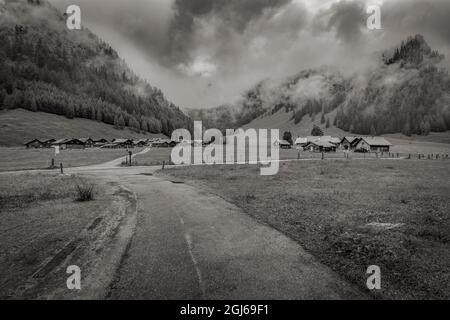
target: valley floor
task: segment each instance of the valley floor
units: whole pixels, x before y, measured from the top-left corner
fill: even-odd
[[[5,186],[0,193],[0,199],[6,206],[0,213],[5,220],[1,236],[2,249],[0,257],[4,269],[0,273],[1,297],[12,299],[22,298],[35,299],[82,299],[86,298],[107,299],[340,299],[368,298],[364,294],[341,278],[329,268],[319,262],[298,244],[278,231],[256,221],[240,209],[217,196],[190,186],[153,176],[156,167],[123,168],[99,166],[67,170],[72,173],[94,182],[102,189],[95,201],[84,203],[73,202],[71,180],[75,177],[38,173],[5,173],[0,175]],[[70,291],[66,286],[66,269],[70,265],[78,265],[82,273],[81,290]]]
[[[382,280],[382,290],[370,292],[375,298],[404,299],[450,299],[450,160],[433,161],[421,160],[339,160],[321,161],[281,162],[280,173],[274,176],[260,176],[257,166],[236,166],[232,165],[184,167],[161,171],[165,177],[190,184],[216,194],[231,202],[262,223],[266,223],[292,238],[320,260],[348,280],[367,292],[366,283],[366,269],[371,265],[377,265],[381,268]]]
[[[121,159],[87,167],[68,168],[65,175],[47,171],[0,173],[0,197],[2,221],[0,262],[4,268],[0,271],[1,298],[102,298],[125,299],[267,298],[292,299],[347,298],[430,299],[449,299],[450,279],[450,160],[440,158],[432,160],[384,159],[344,159],[337,156],[333,158],[280,162],[280,172],[273,176],[260,176],[259,166],[231,165],[167,167],[164,171],[156,171],[162,167],[118,167]],[[77,175],[95,184],[98,189],[96,200],[91,202],[77,202],[74,197],[74,184]],[[84,289],[79,292],[67,292],[65,268],[70,264],[82,266]],[[381,268],[382,288],[378,291],[368,291],[366,268],[375,264]],[[134,159],[165,159],[171,149],[146,149]]]
[[[18,147],[10,148],[0,147],[0,171],[14,171],[21,170],[44,169],[49,169],[54,158],[55,166],[59,168],[61,162],[65,168],[73,167],[93,165],[102,163],[123,157],[124,162],[127,155],[126,149],[105,149],[93,148],[81,150],[63,150],[56,156],[53,148],[33,149],[27,149],[23,147]],[[143,150],[141,148],[135,148],[132,153],[137,153]]]

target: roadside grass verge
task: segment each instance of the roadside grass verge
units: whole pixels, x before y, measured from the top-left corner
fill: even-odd
[[[352,160],[348,161],[313,161],[280,163],[280,172],[274,176],[260,176],[258,166],[232,165],[171,168],[157,173],[203,188],[220,196],[235,204],[257,220],[270,225],[297,241],[307,250],[343,277],[376,298],[399,299],[450,299],[450,163],[446,161],[383,160],[375,161]],[[381,269],[382,288],[378,291],[369,291],[366,287],[367,267],[371,265],[378,265]]]
[[[95,201],[84,202],[76,201],[78,197],[75,184],[75,177],[56,174],[50,173],[28,173],[0,174],[0,287],[0,299],[16,298],[17,290],[26,284],[27,280],[50,258],[54,256],[70,242],[79,237],[80,233],[105,213],[111,205],[113,192],[105,183],[87,178],[83,179],[87,185],[95,185]],[[65,269],[57,274],[62,278],[61,287],[65,286]],[[42,291],[49,289],[43,286]]]
[[[122,149],[102,149],[94,148],[82,150],[63,150],[56,156],[53,149],[25,149],[24,147],[10,148],[0,147],[0,171],[11,171],[35,169],[51,169],[51,162],[52,158],[55,159],[55,169],[59,168],[60,163],[63,163],[65,168],[91,165],[98,164],[117,159],[123,156],[125,158],[126,154],[126,150]],[[137,153],[143,149],[137,148],[132,151]]]
[[[42,201],[59,200],[69,198],[73,198],[75,195],[75,191],[73,182],[74,178],[68,176],[54,175],[36,174],[26,173],[28,174],[0,175],[0,204],[1,210],[15,208],[24,208],[36,202]]]

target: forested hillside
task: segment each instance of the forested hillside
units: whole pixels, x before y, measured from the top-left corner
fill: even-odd
[[[162,92],[139,78],[127,67],[125,63],[111,47],[88,30],[68,30],[66,26],[66,16],[42,0],[7,0],[0,3],[0,109],[9,109],[22,108],[33,111],[41,111],[65,116],[69,118],[86,118],[114,125],[118,128],[129,127],[137,130],[168,135],[176,128],[189,126],[189,119],[178,107],[167,101]]]
[[[416,35],[415,37],[411,37],[394,50],[393,56],[389,58],[387,52],[383,56],[382,63],[379,68],[370,71],[364,81],[353,81],[353,87],[347,93],[347,97],[343,104],[339,107],[336,119],[336,125],[343,130],[363,134],[402,133],[406,135],[416,134],[426,135],[430,132],[442,132],[450,129],[450,78],[447,70],[439,67],[439,62],[445,58],[436,51],[432,51],[422,36]]]
[[[139,139],[148,138],[166,138],[168,137],[161,133],[154,134],[142,131],[139,131],[126,127],[122,129],[117,129],[113,126],[101,122],[80,118],[69,119],[63,116],[42,112],[33,112],[22,109],[16,109],[12,110],[0,110],[0,147],[9,146],[23,146],[25,143],[35,139],[55,139],[75,137],[76,138],[83,138],[90,137],[94,139],[99,139],[103,138],[109,141],[115,138]]]
[[[263,81],[244,93],[241,100],[231,107],[212,113],[191,112],[193,116],[202,116],[207,123],[213,123],[219,126],[225,124],[234,127],[245,125],[258,118],[263,118],[283,111],[289,114],[289,120],[297,125],[305,124],[303,120],[307,115],[311,122],[319,123],[324,129],[333,127],[356,134],[370,134],[374,135],[396,133],[426,135],[430,132],[442,132],[450,129],[450,77],[447,69],[440,67],[440,63],[445,57],[432,50],[420,34],[407,39],[397,47],[380,54],[375,68],[367,68],[351,76],[343,76],[338,69],[326,67],[301,71],[297,74],[280,82],[268,80]],[[207,118],[212,115],[212,120]]]

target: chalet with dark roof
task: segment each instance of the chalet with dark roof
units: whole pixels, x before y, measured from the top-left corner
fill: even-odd
[[[71,138],[64,138],[58,140],[53,143],[52,142],[52,146],[58,146],[61,150],[70,149],[83,149],[85,148],[85,144],[81,141],[79,139]]]
[[[355,150],[369,152],[390,152],[390,148],[392,147],[392,144],[384,138],[382,137],[360,137],[362,138],[358,138],[357,142],[354,142],[355,148]]]

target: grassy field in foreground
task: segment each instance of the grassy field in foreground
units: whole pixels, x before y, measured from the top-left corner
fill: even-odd
[[[62,162],[65,167],[70,167],[83,166],[97,164],[109,161],[126,156],[126,150],[120,149],[114,149],[110,150],[93,148],[92,149],[78,150],[63,150],[56,156],[53,149],[26,149],[23,147],[18,147],[16,148],[0,148],[0,171],[7,171],[33,169],[47,169],[51,164],[51,159],[54,158],[57,166]],[[132,152],[139,152],[141,149],[136,148]]]
[[[106,193],[103,185],[95,184],[95,201],[85,202],[76,201],[77,197],[74,177],[57,175],[50,173],[41,174],[28,173],[24,174],[4,174],[0,175],[0,274],[0,299],[19,298],[21,286],[26,285],[31,276],[61,250],[66,246],[68,242],[79,236],[81,231],[107,208],[111,202],[111,197]],[[65,286],[65,269],[58,273],[62,278],[60,286]],[[49,288],[42,285],[44,290]],[[88,179],[84,182],[90,183]]]
[[[233,203],[258,220],[274,227],[297,241],[307,250],[346,279],[367,292],[366,283],[367,277],[365,273],[368,266],[377,265],[381,268],[382,290],[370,292],[375,298],[418,299],[438,298],[450,299],[450,161],[387,160],[369,161],[352,160],[348,161],[311,161],[282,163],[279,174],[272,176],[260,176],[258,167],[238,165],[187,167],[172,168],[159,173],[204,188],[221,196]]]

